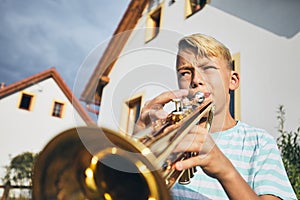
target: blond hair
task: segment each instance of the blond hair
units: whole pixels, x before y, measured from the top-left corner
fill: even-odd
[[[182,50],[186,48],[191,48],[195,50],[197,54],[197,56],[201,58],[206,57],[204,58],[215,57],[221,57],[227,61],[228,62],[228,66],[231,70],[232,68],[232,59],[231,54],[229,50],[225,45],[214,38],[206,35],[200,34],[192,34],[181,39],[178,44],[179,48],[179,51]]]

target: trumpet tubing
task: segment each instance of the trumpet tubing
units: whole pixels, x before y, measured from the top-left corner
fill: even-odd
[[[72,128],[59,134],[48,143],[40,153],[34,166],[33,179],[33,199],[40,200],[54,199],[103,200],[130,200],[135,199],[158,200],[167,200],[171,199],[169,191],[176,181],[186,185],[197,169],[193,168],[183,171],[177,171],[172,167],[175,162],[186,159],[192,156],[196,156],[198,152],[187,152],[175,153],[174,150],[194,125],[202,121],[206,121],[206,127],[209,128],[212,120],[213,112],[213,105],[211,101],[204,101],[202,104],[201,95],[191,100],[185,105],[182,100],[174,100],[176,109],[170,114],[166,120],[160,121],[133,136],[130,136],[113,131],[109,129],[93,126]]]

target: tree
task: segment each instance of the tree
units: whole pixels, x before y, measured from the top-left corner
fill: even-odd
[[[25,152],[14,157],[11,161],[9,166],[6,166],[6,174],[4,178],[3,179],[3,183],[4,181],[6,188],[7,191],[4,192],[8,193],[9,189],[13,188],[17,188],[21,189],[26,188],[30,188],[32,184],[32,175],[33,167],[37,154],[29,152]]]
[[[280,135],[277,140],[277,144],[281,152],[282,159],[288,175],[290,181],[292,185],[298,199],[300,199],[300,142],[300,127],[298,127],[296,131],[292,131],[288,132],[289,131],[284,130],[285,118],[285,113],[284,106],[280,105],[277,114],[278,112],[277,118],[279,122],[278,131]]]

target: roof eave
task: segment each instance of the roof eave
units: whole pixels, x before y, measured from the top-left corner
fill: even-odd
[[[95,94],[98,92],[99,94],[103,92],[101,91],[97,91],[98,85],[100,81],[102,76],[108,77],[108,75],[113,67],[119,56],[138,21],[141,17],[144,10],[149,1],[150,0],[132,0],[127,8],[123,17],[113,35],[109,43],[97,65],[82,93],[80,99],[81,100],[87,103],[93,103],[100,104],[100,98],[95,99]]]
[[[53,78],[63,92],[76,110],[82,118],[86,123],[87,124],[94,124],[94,122],[81,105],[79,101],[72,92],[59,74],[54,67],[52,67],[42,72],[29,77],[22,80],[9,85],[1,89],[0,90],[0,99],[12,94],[12,93],[17,92],[37,83],[49,78]]]

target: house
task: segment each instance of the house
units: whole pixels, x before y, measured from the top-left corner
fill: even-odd
[[[85,126],[88,124],[93,123],[92,120],[86,112],[58,73],[54,67],[15,83],[5,86],[2,84],[0,91],[0,105],[1,137],[0,144],[1,148],[0,167],[0,175],[2,179],[5,174],[4,166],[10,165],[10,159],[25,152],[30,152],[37,153],[55,136],[64,130],[77,126]]]
[[[265,128],[276,137],[277,135],[276,129],[277,125],[276,112],[280,104],[284,105],[287,111],[286,128],[291,129],[295,128],[299,122],[300,95],[297,88],[300,84],[299,69],[300,36],[299,31],[299,12],[300,4],[295,1],[274,1],[262,4],[261,1],[229,1],[225,3],[221,1],[193,0],[146,0],[136,1],[132,0],[98,63],[83,92],[80,99],[88,105],[94,104],[100,107],[98,125],[122,132],[131,133],[134,124],[144,103],[165,90],[177,89],[175,62],[178,40],[185,35],[198,32],[213,36],[229,47],[233,56],[235,67],[241,74],[241,86],[232,96],[232,113],[235,117],[255,126]],[[292,32],[287,32],[290,27],[294,28]]]

